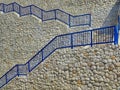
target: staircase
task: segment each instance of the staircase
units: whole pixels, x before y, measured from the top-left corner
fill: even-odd
[[[17,76],[21,76],[26,75],[30,72],[48,57],[54,52],[58,49],[66,48],[70,48],[73,49],[74,47],[81,46],[85,46],[87,45],[92,46],[98,44],[102,44],[111,43],[118,44],[115,42],[117,42],[115,37],[117,33],[116,32],[116,26],[108,26],[110,27],[97,28],[97,29],[81,31],[79,32],[70,33],[59,35],[55,37],[46,45],[39,51],[29,60],[24,64],[18,64],[14,66],[6,73],[0,78],[0,88],[1,88],[9,82],[14,78]]]
[[[24,7],[15,2],[8,4],[0,3],[0,11],[4,12],[2,13],[16,12],[20,16],[33,15],[37,17],[43,21],[54,20],[58,20],[66,24],[70,27],[79,26],[89,25],[90,27],[91,23],[91,14],[78,15],[74,16],[59,9],[57,9],[46,11],[34,5],[31,5]]]
[[[105,27],[101,28],[97,28],[95,29],[82,31],[78,32],[70,33],[59,35],[55,37],[47,44],[40,50],[29,60],[24,64],[17,64],[14,66],[0,78],[0,88],[1,88],[7,84],[13,79],[17,76],[22,76],[26,75],[34,69],[42,62],[47,58],[54,52],[58,49],[66,48],[70,48],[73,49],[74,47],[81,46],[85,46],[87,45],[92,47],[93,45],[100,44],[114,43],[116,46],[118,43],[118,38],[119,34],[118,29],[120,29],[120,16],[119,18],[118,25],[114,26]],[[0,4],[0,11],[4,12],[5,13],[11,12],[15,12],[19,14],[21,16],[29,15],[33,15],[41,19],[42,21],[53,20],[53,19],[58,20],[66,24],[70,27],[84,25],[91,25],[91,15],[89,14],[74,16],[71,15],[61,10],[57,9],[52,10],[48,11],[46,11],[37,7],[37,6],[32,5],[24,7],[23,7],[18,4],[14,2],[15,3],[7,4],[7,5],[3,3]]]

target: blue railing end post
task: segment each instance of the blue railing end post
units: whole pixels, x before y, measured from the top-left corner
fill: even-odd
[[[114,31],[114,45],[118,45],[118,41],[119,37],[118,32],[119,34],[118,25],[116,25]]]

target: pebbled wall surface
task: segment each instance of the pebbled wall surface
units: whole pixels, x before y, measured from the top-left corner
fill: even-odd
[[[24,63],[30,59],[33,55],[45,45],[55,36],[61,34],[83,30],[89,30],[87,29],[97,28],[105,26],[115,25],[117,21],[117,14],[118,10],[119,0],[18,0],[0,0],[0,3],[5,3],[7,4],[12,2],[16,2],[24,6],[28,5],[33,4],[43,9],[48,10],[54,9],[58,8],[74,15],[84,14],[87,13],[91,13],[92,17],[92,27],[86,26],[74,27],[70,28],[66,25],[58,21],[52,21],[42,22],[37,18],[30,16],[19,17],[16,13],[0,14],[0,77],[5,73],[13,66],[16,64],[20,64]],[[27,77],[18,77],[14,79],[4,87],[0,90],[119,90],[120,86],[120,46],[115,46],[111,44],[105,45],[99,45],[91,47],[79,47],[72,49],[64,49],[58,50],[53,54],[49,57],[35,69],[30,73],[29,73]]]

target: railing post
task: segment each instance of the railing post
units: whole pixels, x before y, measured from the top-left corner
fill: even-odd
[[[93,45],[93,40],[92,42],[93,37],[92,39],[93,34],[92,36],[92,29],[91,31],[91,48]]]
[[[114,31],[114,45],[118,45],[118,40],[119,36],[118,32],[119,34],[118,25],[116,25]]]
[[[73,45],[73,34],[71,34],[71,48],[72,50],[74,46]]]

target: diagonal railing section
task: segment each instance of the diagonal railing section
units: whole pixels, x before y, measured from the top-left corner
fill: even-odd
[[[115,33],[116,31],[116,26],[109,26],[111,27],[97,28],[98,29],[89,30],[78,32],[71,33],[60,35],[59,35],[55,37],[46,45],[38,52],[29,60],[24,64],[18,64],[16,65],[0,78],[0,88],[7,84],[10,81],[17,76],[26,75],[30,72],[42,62],[56,50],[58,49],[67,48],[73,48],[73,47],[89,45],[92,46],[97,44],[101,44],[112,43],[116,44],[115,38],[117,33]]]
[[[43,21],[54,20],[58,20],[66,24],[70,27],[79,26],[87,25],[91,26],[91,14],[78,15],[74,16],[59,9],[57,9],[46,11],[34,5],[31,5],[24,7],[15,2],[13,3],[8,4],[0,3],[0,11],[4,12],[5,13],[11,12],[15,12],[21,16],[32,15],[33,15],[39,18]]]

